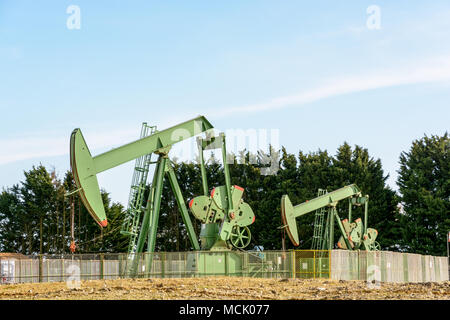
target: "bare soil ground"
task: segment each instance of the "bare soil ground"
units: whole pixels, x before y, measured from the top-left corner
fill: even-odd
[[[82,281],[79,289],[70,289],[65,282],[6,285],[0,285],[0,299],[13,299],[17,300],[34,299],[70,300],[74,299],[91,300],[102,300],[113,299],[117,300],[132,299],[158,300],[169,299],[212,299],[216,300],[229,299],[246,299],[257,300],[264,299],[275,300],[306,299],[310,300],[323,299],[337,299],[356,300],[368,299],[375,300],[384,299],[401,300],[405,299],[436,300],[450,300],[450,282],[437,283],[405,284],[383,283],[370,286],[365,281],[349,281],[285,279],[265,279],[222,277],[218,278],[151,279],[130,279],[108,280]]]

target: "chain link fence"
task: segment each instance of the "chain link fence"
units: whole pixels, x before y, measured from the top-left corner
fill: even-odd
[[[224,252],[202,251],[194,252],[163,252],[132,254],[121,253],[115,254],[88,254],[48,255],[28,256],[24,258],[10,258],[0,257],[0,261],[2,273],[0,283],[18,283],[66,281],[76,274],[79,280],[117,279],[122,278],[176,278],[218,276],[258,277],[265,278],[292,278],[292,252],[274,251],[228,251]]]
[[[380,251],[373,252],[334,250],[292,250],[290,251],[238,251],[216,252],[211,251],[185,252],[160,252],[129,255],[125,253],[109,254],[82,254],[26,256],[25,258],[10,258],[0,257],[1,283],[57,282],[70,280],[75,275],[81,280],[115,279],[124,278],[176,278],[218,276],[254,277],[265,278],[294,278],[307,279],[318,278],[340,280],[367,280],[374,277],[381,282],[419,282],[448,281],[448,257],[437,257],[414,254]]]

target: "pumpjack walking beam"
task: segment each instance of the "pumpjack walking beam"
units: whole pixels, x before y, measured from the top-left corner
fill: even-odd
[[[327,193],[312,200],[305,202],[294,207],[287,195],[283,195],[281,203],[281,215],[288,235],[294,245],[299,246],[299,241],[295,218],[327,206],[331,206],[341,200],[362,193],[356,185],[350,185],[329,193]],[[330,218],[333,219],[334,215]]]
[[[142,224],[135,252],[140,254],[143,250],[147,240],[147,252],[153,252],[156,240],[156,231],[159,215],[164,174],[168,171],[169,181],[174,192],[193,247],[198,250],[199,246],[178,184],[169,163],[168,153],[172,145],[213,128],[210,122],[203,115],[167,129],[163,130],[97,156],[92,157],[80,129],[75,129],[71,134],[70,152],[71,166],[73,174],[82,202],[92,217],[102,228],[107,226],[107,220],[96,174],[148,154],[154,153],[159,155],[149,198],[145,210]]]
[[[107,220],[101,196],[97,178],[97,174],[147,154],[154,153],[160,150],[171,146],[176,143],[206,131],[214,127],[210,123],[203,115],[193,119],[122,146],[96,156],[92,157],[80,129],[76,129],[72,132],[70,144],[70,154],[71,166],[75,182],[79,191],[81,200],[90,214],[101,227],[107,227]],[[163,165],[161,170],[165,170]]]
[[[299,246],[299,240],[296,221],[296,218],[321,208],[328,207],[329,211],[327,219],[328,233],[328,239],[323,239],[328,245],[328,249],[331,250],[334,244],[334,220],[336,220],[342,235],[340,240],[337,246],[347,249],[356,249],[362,246],[367,250],[375,250],[377,245],[375,239],[378,232],[375,229],[367,228],[368,212],[368,196],[361,196],[361,190],[354,184],[350,185],[305,202],[296,206],[293,206],[288,196],[284,195],[281,201],[281,215],[283,226],[292,242],[295,246]],[[354,205],[362,205],[363,203],[365,207],[364,212],[364,226],[358,218],[354,223],[350,223],[351,215],[351,207]],[[341,220],[337,212],[336,207],[339,201],[346,199],[349,198],[349,219]]]
[[[145,245],[147,242],[147,252],[154,252],[162,193],[164,176],[167,173],[171,187],[174,193],[183,220],[187,229],[188,235],[194,250],[199,250],[200,246],[187,210],[182,194],[171,165],[168,155],[172,145],[213,128],[210,122],[203,115],[172,127],[141,138],[135,141],[97,156],[92,157],[80,129],[76,129],[72,132],[70,148],[72,173],[83,203],[93,218],[102,228],[107,226],[107,221],[96,174],[137,158],[154,153],[158,155],[149,197],[145,207],[143,219],[136,246],[130,254],[130,263],[126,271],[133,276],[136,274],[140,255],[144,250]],[[146,258],[146,267],[147,273],[151,268],[153,258],[151,254]]]

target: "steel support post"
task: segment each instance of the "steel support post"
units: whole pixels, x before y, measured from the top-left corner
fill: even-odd
[[[195,232],[183,197],[173,169],[167,160],[166,168],[170,184],[173,191],[180,211],[182,216],[182,219],[186,227],[188,235],[194,250],[200,250],[200,246]]]
[[[350,197],[348,202],[349,202],[348,216],[348,220],[350,224],[352,221],[352,200]]]
[[[335,207],[333,207],[333,211],[334,215],[335,216],[339,227],[345,242],[348,249],[348,250],[352,250],[352,248],[349,239],[347,238],[345,230],[343,226],[340,218]]]
[[[159,155],[159,165],[158,170],[156,173],[156,183],[154,197],[152,214],[149,228],[148,239],[148,245],[147,250],[151,255],[148,260],[148,264],[146,268],[147,271],[150,272],[153,258],[153,253],[155,248],[157,231],[157,227],[158,223],[162,192],[165,169],[167,159],[167,155]]]
[[[140,253],[142,253],[147,237],[151,219],[150,220],[153,210],[153,203],[155,198],[154,195],[154,191],[158,177],[157,173],[162,169],[162,173],[164,174],[164,167],[161,163],[164,156],[160,155],[155,168],[155,172],[148,201],[146,207],[137,243],[135,252],[133,253],[132,262],[130,273],[133,278],[137,273],[137,269],[139,262],[140,257]]]

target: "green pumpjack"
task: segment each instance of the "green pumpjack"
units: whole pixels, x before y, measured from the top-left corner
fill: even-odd
[[[231,183],[226,154],[225,135],[222,133],[215,137],[211,134],[213,127],[204,116],[198,117],[161,131],[153,131],[135,141],[96,156],[92,156],[80,129],[76,129],[72,132],[70,142],[70,156],[72,173],[82,202],[90,214],[101,228],[107,227],[108,223],[101,196],[97,176],[100,173],[135,159],[150,159],[149,155],[154,154],[159,158],[154,162],[155,168],[147,199],[138,202],[145,204],[145,208],[135,207],[131,215],[144,211],[142,218],[131,216],[126,219],[127,226],[120,231],[131,236],[129,248],[129,262],[126,273],[130,276],[135,276],[138,272],[139,258],[145,247],[147,253],[153,253],[155,248],[164,177],[167,176],[174,194],[193,249],[197,251],[228,251],[234,248],[241,250],[250,244],[251,234],[248,226],[255,222],[255,216],[250,206],[243,201],[244,189]],[[189,203],[189,207],[194,217],[203,223],[199,242],[189,215],[188,210],[169,158],[169,150],[175,144],[205,132],[206,138],[197,138],[199,149],[203,191],[203,195],[193,198]],[[203,154],[204,150],[218,149],[222,149],[225,185],[216,187],[209,193]],[[139,183],[133,182],[132,187],[143,189],[147,175],[139,176]],[[150,272],[154,255],[149,254],[145,262],[145,270]],[[135,170],[139,170],[147,174],[149,168],[136,165]],[[141,189],[138,194],[141,198],[144,193]],[[136,225],[140,222],[138,235]],[[203,255],[201,259],[211,259]],[[229,261],[235,261],[237,256]]]
[[[288,195],[283,195],[281,201],[281,216],[283,227],[294,246],[299,246],[300,242],[298,232],[296,218],[327,207],[328,211],[327,222],[325,228],[321,226],[315,226],[315,229],[320,230],[320,234],[314,235],[319,238],[319,247],[323,250],[330,250],[334,249],[334,235],[335,219],[337,223],[341,234],[336,246],[341,249],[352,250],[361,250],[372,251],[381,249],[379,244],[375,241],[379,232],[372,228],[367,228],[368,216],[368,207],[369,195],[363,196],[361,191],[356,184],[352,184],[331,192],[323,194],[315,198],[295,206],[292,205]],[[349,203],[348,219],[341,220],[338,214],[336,207],[339,202],[346,199]],[[364,224],[360,217],[352,223],[352,207],[364,205]]]

